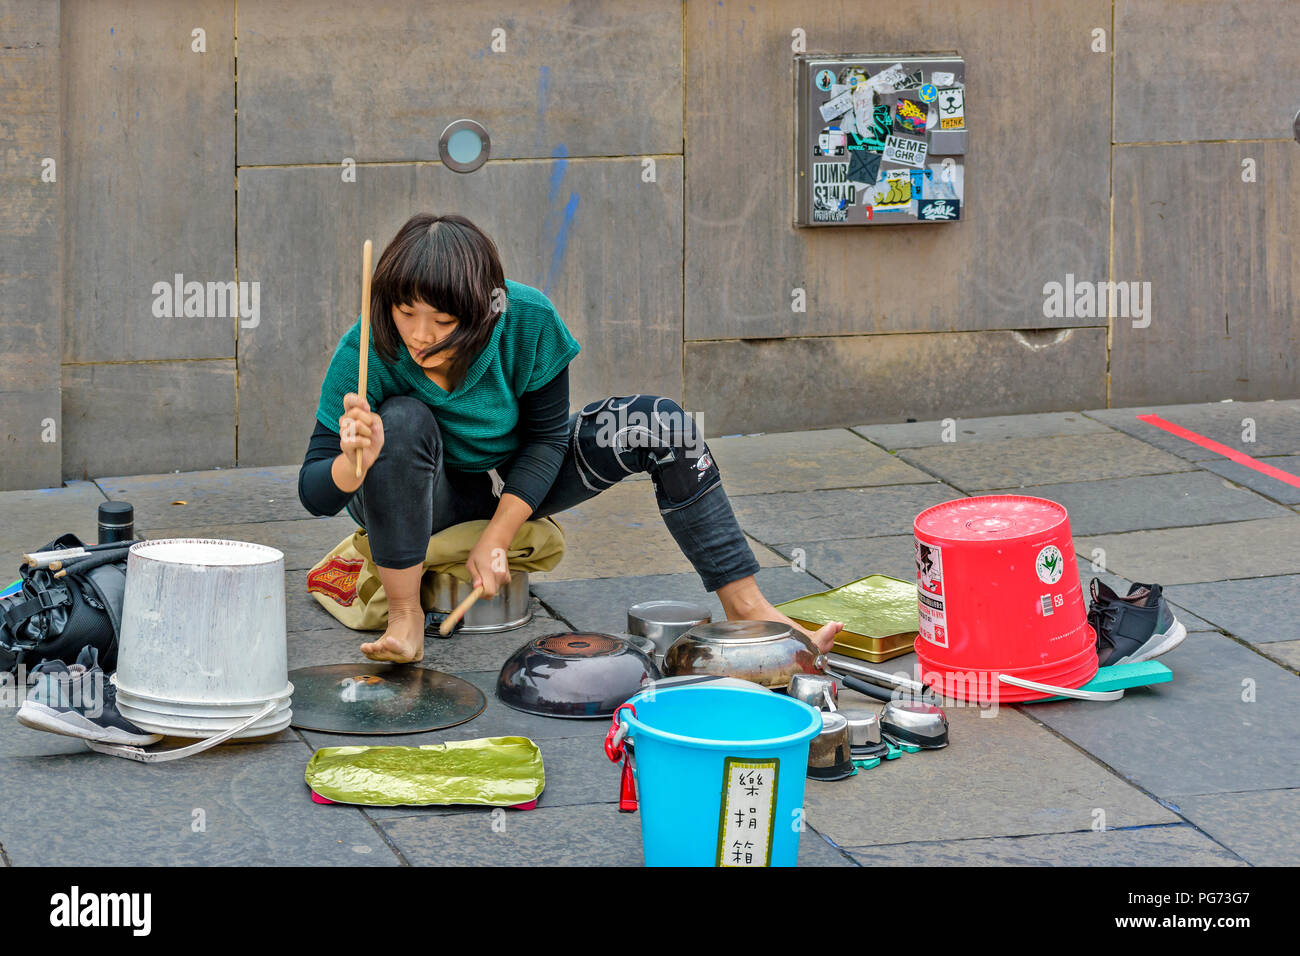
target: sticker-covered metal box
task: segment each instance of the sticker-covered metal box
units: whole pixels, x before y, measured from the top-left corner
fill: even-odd
[[[963,217],[965,156],[967,141],[964,59],[956,54],[919,53],[840,55],[799,54],[795,58],[795,226],[882,225],[958,221]]]

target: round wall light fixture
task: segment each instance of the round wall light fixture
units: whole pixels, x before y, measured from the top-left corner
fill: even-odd
[[[485,128],[477,122],[469,119],[460,119],[449,124],[442,133],[439,139],[439,152],[441,160],[449,169],[461,173],[469,173],[475,171],[487,161],[490,151],[490,138]]]

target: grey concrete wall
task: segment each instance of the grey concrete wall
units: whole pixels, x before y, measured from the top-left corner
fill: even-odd
[[[63,474],[69,478],[234,466],[235,398],[233,367],[236,319],[215,317],[158,317],[154,315],[155,283],[227,281],[235,279],[234,108],[234,0],[208,0],[183,5],[163,0],[64,0],[62,20],[65,169],[64,249],[65,253],[63,373],[65,428]],[[206,52],[192,51],[194,29],[206,31]]]
[[[63,181],[59,134],[59,4],[41,0],[0,0],[0,489],[59,485],[63,434],[60,395],[61,290],[60,199]],[[53,182],[43,181],[43,160],[53,160]]]
[[[509,276],[545,289],[584,345],[573,368],[574,402],[615,392],[660,391],[703,413],[707,434],[1122,404],[1299,396],[1292,231],[1300,185],[1289,121],[1300,104],[1300,5],[1284,0],[999,0],[891,2],[767,0],[488,0],[484,3],[236,0],[0,0],[0,419],[0,489],[55,485],[59,478],[294,462],[305,447],[324,369],[338,337],[359,311],[359,246],[368,235],[381,247],[412,211],[460,211],[481,222],[500,244]],[[792,29],[805,31],[808,52],[958,51],[967,58],[969,143],[965,220],[951,226],[800,230],[792,228]],[[1043,285],[1075,279],[1151,282],[1151,324],[1101,314],[1046,318]],[[153,285],[184,280],[259,282],[261,315],[254,328],[231,316],[155,317]],[[492,161],[476,174],[457,176],[435,161],[441,128],[463,115],[481,120],[493,135]],[[40,157],[61,157],[57,184],[40,183]],[[790,311],[792,289],[805,289],[807,311]],[[206,30],[206,52],[192,52],[192,30]],[[44,443],[39,423],[53,419],[58,440]],[[655,160],[656,181],[642,182],[643,159]],[[1254,160],[1256,182],[1241,182],[1244,159]],[[356,161],[356,182],[343,182],[343,160]],[[504,30],[505,52],[492,51],[493,30]],[[1091,50],[1096,29],[1105,30],[1105,52]]]

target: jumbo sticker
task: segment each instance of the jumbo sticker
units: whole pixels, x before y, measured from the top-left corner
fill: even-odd
[[[941,130],[951,130],[964,129],[964,87],[950,87],[939,90],[938,103],[938,108]]]
[[[924,165],[928,147],[925,139],[914,139],[897,135],[889,135],[886,140],[883,155],[886,161],[914,167],[920,167]]]
[[[849,180],[848,173],[849,162],[824,162],[813,164],[813,220],[823,222],[846,221],[848,208],[854,204],[856,197],[856,186]]]

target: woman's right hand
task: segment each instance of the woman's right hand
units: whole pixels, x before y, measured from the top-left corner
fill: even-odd
[[[384,441],[382,421],[379,414],[372,412],[367,401],[355,392],[344,395],[344,414],[340,419],[340,444],[342,453],[349,462],[355,463],[357,450],[362,452],[362,476],[366,474],[381,452]]]

